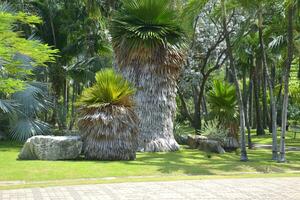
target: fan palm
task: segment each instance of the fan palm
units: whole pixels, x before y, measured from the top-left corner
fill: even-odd
[[[178,22],[178,12],[172,8],[170,0],[126,0],[120,10],[114,14],[110,28],[112,39],[112,43],[120,70],[126,78],[135,84],[138,89],[135,96],[136,104],[136,111],[140,121],[139,150],[150,151],[174,151],[180,149],[174,138],[173,131],[173,120],[176,108],[176,82],[184,56],[182,49],[184,42],[184,33]]]
[[[217,81],[214,81],[213,89],[209,92],[208,97],[208,101],[211,107],[211,116],[219,121],[219,124],[226,128],[230,129],[230,133],[234,135],[233,136],[237,137],[238,118],[238,114],[236,96],[236,91],[234,86],[230,84],[220,80],[215,80]]]
[[[0,112],[1,114],[1,109],[4,114],[4,120],[9,118],[9,135],[12,139],[20,141],[25,141],[32,136],[37,135],[49,134],[51,131],[50,125],[43,121],[38,118],[42,114],[46,112],[52,105],[50,101],[50,98],[47,93],[48,91],[48,85],[38,82],[31,82],[27,83],[24,90],[16,92],[11,96],[11,100],[0,100]]]
[[[78,125],[83,135],[84,141],[84,152],[87,159],[108,160],[130,160],[135,159],[135,155],[137,148],[137,136],[138,132],[137,123],[138,122],[137,117],[133,110],[133,102],[132,97],[135,91],[132,85],[121,76],[110,69],[100,71],[96,75],[96,82],[92,87],[85,89],[78,103],[80,107],[80,116]]]

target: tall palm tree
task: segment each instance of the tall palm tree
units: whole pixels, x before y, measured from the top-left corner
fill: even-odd
[[[240,160],[243,161],[247,161],[248,159],[245,142],[245,117],[243,99],[241,91],[238,80],[234,57],[233,56],[232,45],[230,39],[230,34],[228,30],[227,23],[226,1],[227,0],[221,0],[222,20],[222,28],[223,28],[226,45],[227,50],[227,54],[229,58],[229,63],[235,87],[236,87],[236,91],[237,99],[239,107],[240,115],[240,119],[241,145],[241,153]]]
[[[126,78],[134,83],[137,89],[135,97],[136,101],[136,111],[140,121],[139,150],[148,151],[174,151],[180,148],[174,138],[173,131],[173,119],[175,115],[176,107],[176,83],[184,57],[182,50],[185,34],[179,24],[178,11],[171,5],[173,1],[167,0],[125,0],[120,10],[114,14],[111,24],[111,29],[112,43],[120,70]]]
[[[96,75],[96,82],[92,87],[85,89],[78,103],[80,106],[80,117],[78,123],[78,125],[82,133],[84,141],[84,152],[87,159],[106,160],[131,160],[135,159],[137,147],[137,136],[138,132],[137,123],[137,117],[133,110],[133,104],[132,97],[135,91],[132,85],[121,76],[110,69],[100,71]]]
[[[280,156],[278,159],[279,162],[284,162],[286,161],[285,152],[285,139],[287,120],[287,112],[289,96],[289,80],[290,72],[294,54],[293,40],[294,34],[293,36],[294,21],[293,23],[294,18],[295,6],[296,1],[292,0],[288,0],[286,1],[287,5],[287,22],[288,20],[287,29],[287,57],[286,64],[284,70],[283,77],[282,77],[284,81],[284,91],[282,113],[281,137],[280,142]]]

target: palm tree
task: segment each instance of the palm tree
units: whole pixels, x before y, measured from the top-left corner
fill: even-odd
[[[173,119],[175,115],[176,107],[176,83],[184,57],[182,52],[183,42],[185,34],[179,24],[178,12],[175,8],[171,6],[172,1],[168,0],[126,0],[120,10],[114,14],[111,24],[111,29],[112,43],[120,70],[127,79],[133,82],[138,90],[135,95],[136,103],[136,111],[140,121],[139,150],[155,152],[156,151],[174,151],[180,148],[174,138],[173,131]]]
[[[287,113],[289,94],[289,81],[290,71],[293,59],[294,54],[293,39],[293,32],[294,24],[293,24],[295,8],[295,0],[291,0],[286,2],[288,3],[287,7],[287,19],[288,23],[287,28],[287,56],[286,65],[284,69],[284,72],[282,77],[284,81],[284,91],[282,113],[282,124],[281,129],[280,150],[280,156],[278,159],[279,162],[284,162],[286,161],[285,152],[285,139],[287,120]]]
[[[227,24],[227,20],[226,3],[225,5],[226,0],[221,0],[222,18],[222,28],[223,28],[226,45],[227,50],[227,54],[229,58],[229,63],[235,87],[236,87],[236,92],[239,108],[240,115],[240,119],[241,143],[241,155],[240,160],[243,161],[247,161],[248,159],[246,150],[245,139],[246,138],[245,133],[245,117],[243,99],[241,91],[238,80],[234,57],[233,56],[232,45],[230,39],[230,33],[228,30]]]
[[[216,119],[223,128],[229,129],[230,134],[237,139],[238,131],[237,132],[238,122],[238,114],[236,96],[236,91],[234,86],[226,82],[220,80],[216,80],[213,85],[213,89],[209,92],[208,97],[208,101],[210,105],[211,110],[210,115],[211,113],[212,117]]]
[[[133,104],[132,97],[135,91],[132,85],[121,76],[110,69],[100,71],[96,75],[96,82],[92,87],[85,89],[78,103],[80,106],[80,116],[78,123],[79,128],[82,133],[84,141],[84,152],[87,159],[108,160],[131,160],[135,159],[137,147],[137,138],[138,134],[137,121],[137,117],[133,110]]]

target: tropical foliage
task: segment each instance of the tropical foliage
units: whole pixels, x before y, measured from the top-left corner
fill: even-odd
[[[294,0],[275,1],[261,0],[156,0],[76,0],[69,1],[55,0],[5,0],[0,2],[0,135],[4,132],[12,139],[23,140],[34,135],[81,129],[90,149],[85,152],[90,159],[134,159],[136,146],[145,151],[178,151],[179,146],[173,136],[174,118],[179,125],[190,126],[196,134],[220,133],[224,130],[236,137],[240,136],[241,161],[248,161],[246,146],[252,148],[252,134],[254,128],[257,136],[263,137],[269,131],[272,135],[272,159],[285,162],[285,142],[286,126],[299,122],[299,85],[300,81],[299,38],[299,2]],[[121,75],[111,70],[99,71],[112,65]],[[105,149],[110,157],[96,157]],[[122,153],[117,153],[108,144],[117,147]],[[277,141],[278,131],[281,130],[279,147]],[[212,131],[211,124],[221,130]],[[136,144],[137,129],[140,131]]]
[[[96,83],[90,88],[85,89],[79,101],[80,109],[80,116],[78,124],[84,139],[84,152],[87,159],[112,160],[131,160],[135,159],[135,153],[137,149],[137,138],[138,134],[137,123],[137,117],[133,110],[133,102],[132,97],[135,90],[129,82],[123,79],[121,75],[117,74],[112,69],[108,69],[100,71],[96,75]]]
[[[236,92],[234,86],[224,81],[219,80],[215,80],[213,86],[212,90],[208,93],[208,99],[207,99],[210,106],[211,111],[210,113],[211,117],[217,119],[219,123],[220,124],[225,125],[225,126],[232,123],[237,122],[238,114],[236,96]]]
[[[111,25],[112,44],[115,50],[119,64],[123,67],[129,64],[135,63],[144,64],[149,64],[154,63],[158,64],[179,63],[181,62],[182,58],[179,53],[185,35],[183,29],[178,24],[178,14],[175,9],[171,9],[171,0],[165,0],[158,1],[154,0],[125,0],[120,10],[114,14]]]
[[[107,69],[101,71],[97,73],[95,78],[96,80],[95,84],[91,87],[84,90],[82,95],[78,103],[81,107],[82,106],[89,108],[99,108],[107,106],[117,106],[132,107],[133,105],[132,97],[135,91],[135,90],[131,84],[123,78],[121,74],[117,74],[111,69]]]

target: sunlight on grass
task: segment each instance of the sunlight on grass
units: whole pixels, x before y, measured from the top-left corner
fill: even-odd
[[[287,173],[300,171],[300,152],[287,152],[287,158],[290,162],[281,164],[271,161],[271,151],[263,149],[248,151],[250,162],[240,162],[238,153],[234,152],[221,155],[217,154],[210,154],[212,158],[208,158],[207,153],[196,150],[188,149],[184,147],[178,152],[158,153],[138,153],[136,161],[87,161],[83,160],[71,161],[23,161],[15,160],[22,145],[12,142],[0,142],[0,181],[22,180],[31,181],[61,180],[68,179],[91,178],[116,177],[141,176],[172,176],[195,175],[215,175],[245,173]]]

